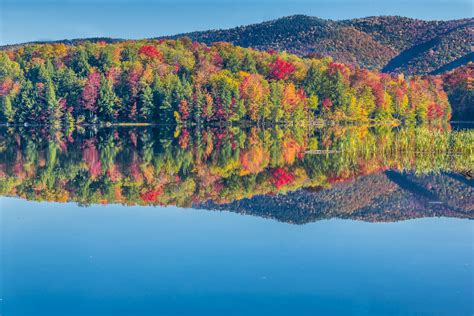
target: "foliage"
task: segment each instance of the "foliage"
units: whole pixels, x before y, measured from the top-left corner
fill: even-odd
[[[208,46],[184,38],[177,40],[124,41],[111,44],[86,42],[72,46],[52,44],[34,44],[22,46],[8,52],[0,51],[0,122],[52,125],[79,123],[131,122],[144,123],[233,122],[238,121],[303,123],[317,118],[326,120],[367,121],[375,120],[387,122],[402,121],[411,122],[444,121],[449,119],[450,108],[442,86],[436,77],[407,77],[384,74],[334,62],[327,58],[301,58],[287,53],[263,52],[233,46],[227,43],[218,43]]]
[[[175,130],[167,128],[110,128],[90,129],[82,128],[68,134],[47,129],[19,128],[2,129],[0,133],[0,194],[30,199],[65,202],[74,201],[85,205],[93,203],[117,203],[147,205],[172,205],[187,206],[208,201],[224,203],[265,194],[282,194],[302,188],[328,187],[387,170],[408,171],[423,174],[468,170],[473,164],[474,133],[470,131],[447,131],[440,127],[414,127],[399,129],[382,126],[371,128],[364,126],[322,128],[310,133],[300,128],[275,126],[271,129],[230,127],[226,128],[190,128],[179,127]]]
[[[441,68],[471,54],[470,40],[474,23],[473,18],[447,21],[428,21],[397,16],[377,16],[347,20],[336,21],[301,15],[295,15],[261,23],[238,27],[226,30],[214,30],[181,34],[175,37],[188,36],[193,40],[209,44],[222,41],[245,47],[250,47],[261,50],[283,50],[303,56],[330,56],[336,61],[371,69],[381,69],[392,72],[401,72],[409,74],[428,74]]]
[[[457,105],[453,109],[452,115],[454,120],[469,121],[474,120],[474,63],[470,63],[466,65],[448,73],[443,76],[445,89],[448,94],[450,102]]]

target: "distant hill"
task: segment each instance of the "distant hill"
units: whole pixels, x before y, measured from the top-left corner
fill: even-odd
[[[437,74],[446,72],[474,60],[474,55],[471,51],[472,35],[474,28],[474,18],[444,21],[428,21],[397,16],[378,16],[336,21],[301,15],[294,15],[270,21],[227,29],[213,30],[186,33],[156,38],[177,38],[186,36],[196,41],[208,44],[224,41],[243,47],[250,47],[261,50],[283,50],[300,55],[331,56],[337,61],[351,64],[366,68],[381,70],[387,72],[403,72],[407,74]],[[59,40],[52,42],[73,45],[86,42],[97,42],[101,41],[112,43],[123,41],[122,39],[106,38],[89,38],[85,39]],[[2,45],[0,49],[9,49],[18,47],[24,44]],[[38,41],[33,43],[46,43]]]
[[[277,50],[284,50],[301,55],[331,55],[335,60],[356,65],[367,68],[377,69],[389,72],[403,72],[409,74],[424,74],[436,72],[443,67],[458,60],[472,61],[473,57],[471,53],[471,38],[474,27],[474,18],[446,21],[427,21],[395,16],[370,17],[358,19],[335,21],[300,15],[295,15],[257,24],[248,25],[225,30],[214,30],[179,34],[167,38],[175,38],[187,36],[196,41],[210,43],[221,41],[230,42],[236,45],[264,50],[272,49]]]
[[[297,224],[303,224],[325,219],[338,218],[368,221],[373,222],[389,222],[428,217],[450,217],[474,219],[474,182],[456,174],[448,173],[433,175],[416,176],[412,174],[392,171],[360,177],[354,181],[339,183],[328,189],[317,188],[313,189],[303,189],[285,194],[272,196],[262,195],[236,201],[226,204],[218,204],[211,202],[194,206],[195,207],[214,210],[224,210],[267,218],[275,219],[279,221]]]

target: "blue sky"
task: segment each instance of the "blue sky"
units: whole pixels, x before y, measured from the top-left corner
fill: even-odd
[[[9,44],[37,40],[50,40],[100,36],[124,38],[144,38],[200,30],[224,28],[259,22],[293,14],[303,14],[332,19],[341,19],[377,15],[399,15],[423,19],[434,19],[441,20],[472,17],[472,4],[470,0],[331,0],[243,0],[239,1],[227,0],[81,0],[0,0],[0,44]]]

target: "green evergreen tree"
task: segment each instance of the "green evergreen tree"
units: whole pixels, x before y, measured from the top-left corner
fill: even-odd
[[[45,87],[45,101],[49,119],[49,123],[57,123],[61,116],[62,115],[61,110],[59,107],[59,103],[56,97],[56,94],[54,85],[52,81],[48,80]]]
[[[303,84],[305,91],[308,95],[309,96],[318,95],[319,90],[321,87],[321,82],[322,72],[318,69],[316,65],[312,64],[308,70],[308,71],[304,80],[303,79]]]
[[[153,99],[153,94],[152,89],[147,84],[142,90],[139,97],[139,110],[140,118],[146,122],[148,122],[153,119],[154,109],[155,109]]]
[[[196,94],[196,98],[195,105],[193,109],[193,117],[195,122],[197,123],[201,123],[202,121],[203,109],[205,106],[205,98],[202,92],[201,93],[201,89],[196,89],[195,94]]]
[[[114,63],[113,58],[113,48],[112,46],[108,46],[102,50],[100,54],[97,62],[97,66],[101,71],[105,73],[106,72],[112,67]]]
[[[244,55],[244,57],[242,63],[242,70],[251,73],[257,73],[256,64],[255,60],[251,54],[252,53],[246,52]]]
[[[84,48],[83,47],[79,47],[76,52],[73,58],[72,63],[72,68],[76,74],[80,76],[85,77],[88,75],[90,67],[88,60],[88,56]]]
[[[10,97],[8,95],[0,98],[0,103],[1,107],[0,111],[1,117],[1,121],[5,122],[10,123],[14,122],[14,113]]]
[[[101,75],[101,81],[97,103],[99,116],[103,120],[110,122],[114,121],[116,118],[116,108],[118,108],[119,99],[115,93],[113,89],[112,83],[103,75]]]

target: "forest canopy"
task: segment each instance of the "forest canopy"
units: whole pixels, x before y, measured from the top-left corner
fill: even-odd
[[[418,76],[408,77],[371,71],[335,62],[330,58],[302,58],[295,55],[270,51],[264,52],[220,42],[210,46],[193,42],[188,37],[175,40],[146,40],[111,43],[87,41],[73,45],[57,44],[31,44],[0,52],[0,123],[67,126],[102,123],[156,123],[160,124],[222,122],[300,122],[317,119],[340,121],[428,122],[450,120],[451,111],[441,78],[431,76]]]

